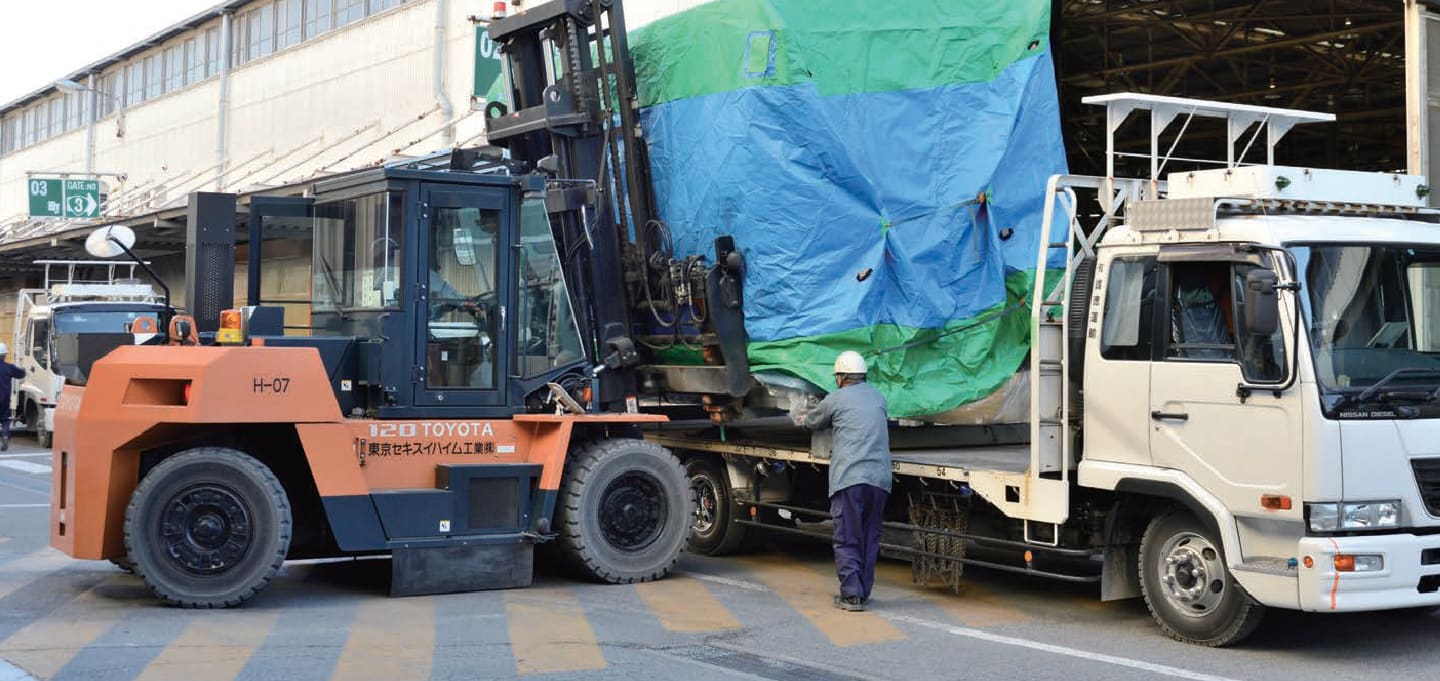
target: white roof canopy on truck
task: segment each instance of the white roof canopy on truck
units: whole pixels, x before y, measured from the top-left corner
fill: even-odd
[[[1106,176],[1115,178],[1114,164],[1116,156],[1149,157],[1151,183],[1158,182],[1165,164],[1194,117],[1224,119],[1227,123],[1225,168],[1233,168],[1242,164],[1247,153],[1261,133],[1265,133],[1266,165],[1274,165],[1274,146],[1297,124],[1335,122],[1334,114],[1136,93],[1118,93],[1085,97],[1082,103],[1106,106]],[[1148,155],[1119,152],[1115,146],[1116,130],[1137,110],[1150,112],[1150,147]],[[1185,118],[1181,129],[1163,157],[1159,149],[1159,136],[1179,117]],[[1248,130],[1257,124],[1262,125],[1249,138],[1237,159],[1236,146]],[[1221,165],[1219,159],[1175,159],[1193,162]]]

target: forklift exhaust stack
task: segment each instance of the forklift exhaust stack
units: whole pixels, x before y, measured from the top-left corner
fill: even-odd
[[[220,313],[234,306],[236,195],[227,193],[191,192],[187,206],[185,303],[201,334],[218,330]]]

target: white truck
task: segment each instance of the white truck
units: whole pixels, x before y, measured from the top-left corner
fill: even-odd
[[[917,578],[954,582],[965,564],[1100,584],[1103,600],[1143,596],[1162,630],[1178,640],[1213,646],[1235,644],[1256,629],[1266,607],[1323,612],[1440,608],[1440,225],[1440,213],[1426,208],[1422,177],[1275,166],[1274,145],[1293,125],[1334,120],[1326,114],[1123,93],[1086,99],[1108,110],[1108,177],[1056,176],[1050,182],[1033,300],[1028,419],[970,427],[917,426],[892,428],[895,485],[888,516],[887,548],[914,555]],[[824,528],[799,521],[825,518],[825,442],[801,440],[780,418],[718,426],[697,421],[674,423],[648,436],[686,456],[697,502],[692,550],[717,554],[737,549],[756,526],[820,534]],[[1223,123],[1228,150],[1219,168],[1169,174],[1162,182],[1167,138],[1206,118]],[[1150,118],[1149,179],[1114,179],[1116,130],[1137,112]],[[812,396],[776,383],[762,389],[777,411]],[[1047,291],[1046,276],[1062,251],[1063,283]],[[1261,165],[1241,164],[1252,145],[1267,157]],[[913,543],[894,541],[895,532],[913,533]]]
[[[134,278],[135,264],[110,261],[41,260],[34,264],[45,266],[42,288],[19,290],[10,361],[26,372],[25,378],[15,381],[10,400],[12,417],[26,429],[34,432],[41,447],[50,447],[55,405],[66,379],[82,383],[91,363],[116,346],[146,341],[147,334],[135,335],[132,323],[141,317],[158,320],[164,299],[148,284]]]

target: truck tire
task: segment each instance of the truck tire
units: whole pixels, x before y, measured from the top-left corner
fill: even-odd
[[[560,488],[555,516],[556,548],[573,570],[583,577],[606,583],[631,583],[661,579],[673,569],[689,535],[692,504],[684,470],[671,452],[657,445],[637,439],[610,439],[588,443],[570,454]]]
[[[705,555],[720,556],[734,553],[744,545],[753,528],[735,523],[741,507],[736,506],[726,467],[723,462],[704,457],[696,457],[687,462],[686,469],[693,501],[693,512],[691,532],[686,550]]]
[[[1147,607],[1163,631],[1172,638],[1187,643],[1215,647],[1229,646],[1241,641],[1254,632],[1262,620],[1265,608],[1253,600],[1232,577],[1227,568],[1221,544],[1213,533],[1186,510],[1175,509],[1158,516],[1149,524],[1142,538],[1138,568],[1141,588]]]
[[[287,554],[292,533],[291,505],[280,482],[269,468],[241,451],[224,448],[196,448],[179,453],[162,461],[146,474],[137,487],[126,510],[124,540],[130,564],[154,594],[168,604],[189,608],[235,607],[252,597],[276,575]]]
[[[43,424],[37,424],[34,431],[36,436],[38,448],[48,449],[52,448],[53,436],[52,432],[46,429]]]

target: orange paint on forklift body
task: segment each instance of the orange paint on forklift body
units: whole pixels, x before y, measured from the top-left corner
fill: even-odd
[[[571,415],[520,414],[508,419],[433,419],[399,420],[347,419],[342,415],[318,351],[313,348],[261,346],[244,347],[188,346],[123,346],[94,363],[87,387],[65,386],[57,406],[53,451],[51,545],[73,557],[88,559],[123,557],[123,514],[138,480],[141,452],[158,447],[182,444],[195,433],[194,425],[293,424],[320,497],[358,495],[383,490],[435,488],[437,464],[533,463],[542,465],[541,490],[557,490],[575,423],[632,423],[664,421],[664,416],[637,414]]]

